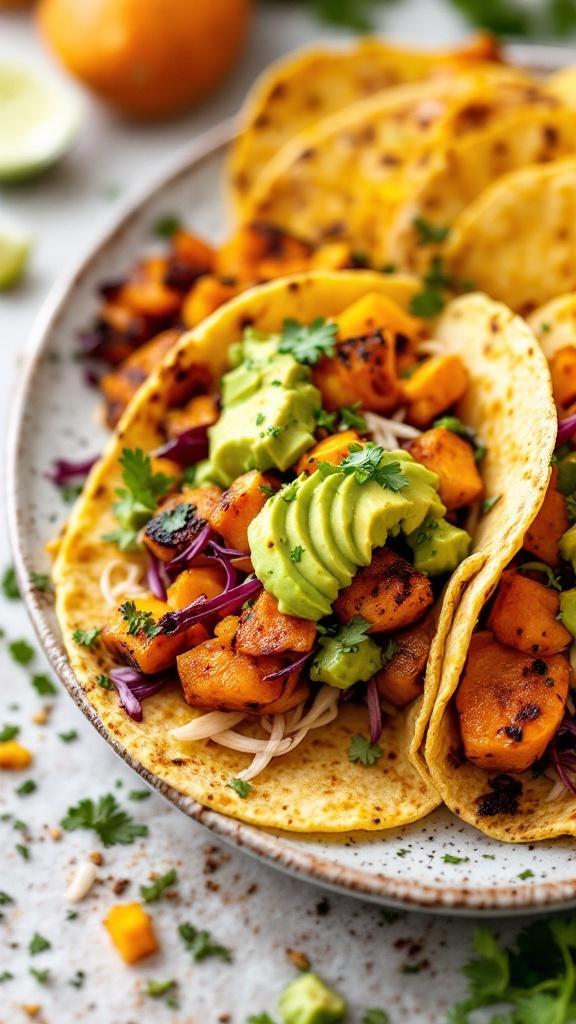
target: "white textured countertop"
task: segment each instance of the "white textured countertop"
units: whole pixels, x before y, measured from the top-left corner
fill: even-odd
[[[30,1019],[31,1007],[40,1006],[34,1020],[51,1024],[128,1024],[164,1021],[176,1024],[243,1024],[249,1014],[275,1011],[278,994],[297,973],[286,951],[304,951],[316,971],[349,999],[350,1021],[359,1024],[368,1007],[386,1008],[393,1024],[444,1022],[447,1007],[465,991],[458,969],[466,958],[474,923],[405,913],[393,921],[379,909],[359,901],[330,894],[283,875],[220,842],[154,794],[137,803],[126,797],[143,785],[94,732],[63,690],[50,700],[39,698],[29,681],[32,673],[48,670],[40,652],[26,669],[13,664],[7,642],[24,636],[36,645],[22,605],[0,597],[0,724],[19,724],[22,742],[34,752],[34,764],[25,773],[0,773],[0,889],[13,897],[0,919],[0,972],[14,975],[0,986],[0,1024],[17,1024]],[[119,197],[157,172],[186,141],[235,110],[256,72],[280,53],[326,33],[297,9],[275,4],[259,8],[250,44],[238,70],[226,86],[197,112],[169,123],[147,128],[123,123],[89,99],[87,124],[80,144],[62,165],[43,178],[0,192],[0,205],[32,228],[36,248],[27,280],[16,291],[0,297],[0,411],[4,435],[13,392],[33,319],[53,282],[92,241],[112,216]],[[161,951],[130,968],[122,964],[101,923],[111,904],[138,898],[138,885],[174,867],[179,875],[172,896],[149,905]],[[149,826],[148,838],[105,850],[92,832],[52,833],[70,805],[111,791],[136,820]],[[381,29],[417,42],[451,41],[461,33],[463,25],[439,0],[408,0],[380,12]],[[25,13],[0,14],[0,57],[47,63]],[[232,964],[214,958],[195,964],[176,933],[183,920],[211,931],[215,940],[232,948]],[[66,885],[73,868],[95,851],[103,855],[94,889],[75,909],[79,916],[67,921]],[[176,979],[177,1010],[140,992],[145,979]],[[0,572],[11,562],[3,519],[0,515]],[[28,946],[36,931],[50,942],[51,948],[31,957]],[[14,790],[27,777],[35,780],[38,789],[24,797]],[[45,985],[29,973],[30,967],[51,972]],[[514,926],[498,922],[497,932],[511,938]],[[50,710],[44,725],[32,721],[44,706]],[[58,735],[73,730],[78,738],[66,744]],[[29,853],[26,860],[16,849],[17,843]]]

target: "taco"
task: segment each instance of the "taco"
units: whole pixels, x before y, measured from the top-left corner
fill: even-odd
[[[425,756],[435,783],[450,808],[487,834],[508,842],[528,842],[576,832],[574,801],[576,794],[576,715],[573,686],[576,623],[576,298],[573,294],[560,296],[533,312],[529,320],[549,363],[560,426],[553,436],[550,479],[542,505],[522,538],[522,549],[498,576],[485,567],[472,582],[458,609],[447,642],[439,696],[430,721]],[[550,453],[550,436],[534,438],[535,445],[542,445],[542,457]],[[532,429],[542,429],[534,419]]]
[[[431,341],[427,325],[406,311],[419,285],[414,279],[358,272],[304,274],[262,286],[239,296],[179,341],[128,408],[73,513],[54,570],[58,615],[73,670],[114,741],[167,784],[204,805],[246,821],[297,831],[377,830],[422,818],[440,802],[418,749],[437,690],[446,637],[463,593],[485,565],[501,567],[513,538],[535,515],[548,475],[545,426],[524,430],[529,411],[544,425],[554,416],[545,361],[528,329],[508,311],[482,296],[466,296],[447,308]],[[483,519],[476,504],[496,487],[506,492],[500,507]],[[208,433],[196,425],[199,403],[211,424]]]

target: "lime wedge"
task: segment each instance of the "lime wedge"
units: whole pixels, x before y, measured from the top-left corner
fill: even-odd
[[[27,232],[17,224],[1,215],[0,220],[0,290],[5,290],[17,283],[23,273],[31,247],[31,239]]]
[[[0,182],[13,182],[38,174],[57,161],[68,149],[76,137],[81,124],[83,112],[82,104],[74,92],[56,82],[53,78],[22,67],[0,64]]]

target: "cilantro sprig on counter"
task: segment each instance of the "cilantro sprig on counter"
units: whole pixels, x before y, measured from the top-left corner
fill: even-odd
[[[67,813],[60,823],[65,830],[72,831],[80,828],[93,829],[106,847],[118,844],[125,845],[131,844],[136,837],[145,836],[149,833],[146,825],[135,823],[129,815],[120,808],[112,794],[106,794],[95,803],[90,799],[81,800],[76,806],[69,808]]]
[[[178,882],[177,871],[173,868],[163,875],[154,880],[149,886],[140,885],[140,894],[143,900],[148,903],[158,900],[166,889]]]
[[[291,319],[285,319],[279,345],[279,352],[292,355],[298,362],[309,365],[315,365],[322,355],[332,356],[335,349],[338,325],[334,323],[328,323],[324,318],[318,317],[308,326]]]
[[[226,962],[232,962],[232,955],[230,950],[222,945],[213,941],[210,933],[206,930],[199,930],[189,922],[184,922],[178,926],[178,932],[187,950],[191,953],[194,960],[199,962],[209,957],[218,957]]]
[[[124,487],[114,490],[118,499],[113,506],[113,511],[121,529],[105,535],[103,539],[117,544],[121,551],[135,550],[139,547],[137,537],[139,531],[155,513],[159,499],[167,493],[174,482],[174,478],[169,477],[162,473],[154,473],[151,458],[140,449],[124,449],[119,461],[123,468],[122,479]]]

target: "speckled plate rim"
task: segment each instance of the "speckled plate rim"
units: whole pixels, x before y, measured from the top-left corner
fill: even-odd
[[[60,636],[54,631],[45,614],[46,598],[31,586],[26,556],[26,541],[20,530],[22,499],[18,470],[28,412],[28,402],[39,360],[72,292],[105,250],[114,244],[134,218],[138,218],[159,189],[174,184],[229,144],[235,132],[235,121],[229,120],[202,135],[151,182],[130,197],[71,272],[57,282],[36,319],[28,345],[29,353],[11,411],[6,458],[8,528],[20,591],[40,642],[54,670],[81,711],[117,754],[148,784],[181,811],[221,838],[285,872],[325,888],[393,907],[470,916],[524,914],[576,907],[576,877],[562,882],[536,882],[528,886],[488,887],[479,891],[467,886],[431,885],[394,875],[374,874],[336,864],[321,857],[289,847],[283,838],[264,829],[240,822],[204,807],[180,793],[147,770],[112,737],[87,699],[71,668]],[[565,63],[566,51],[557,47],[511,47],[515,61],[534,70],[553,69]]]

